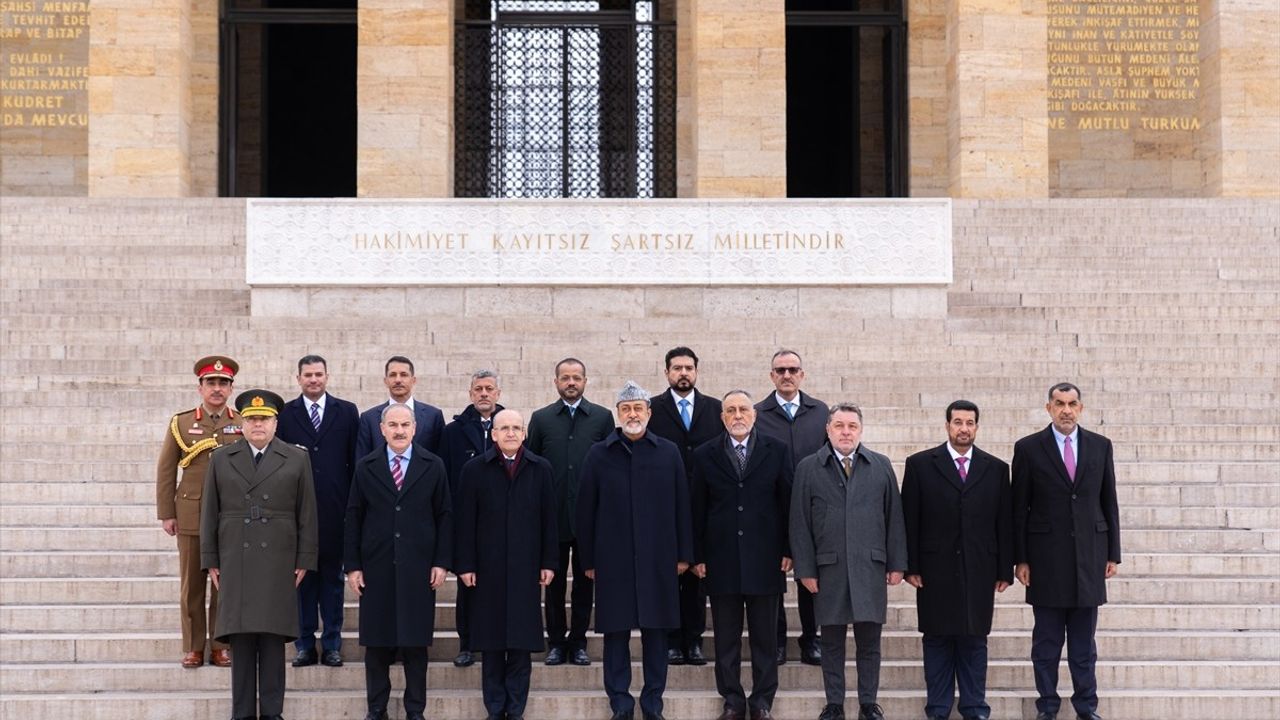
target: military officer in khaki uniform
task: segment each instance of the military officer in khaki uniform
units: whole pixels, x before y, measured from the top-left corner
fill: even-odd
[[[184,668],[203,666],[206,641],[214,637],[218,600],[217,588],[211,591],[206,624],[205,606],[207,573],[201,569],[200,546],[200,519],[202,487],[213,448],[233,443],[241,438],[240,417],[227,403],[238,368],[236,361],[224,356],[210,356],[198,360],[194,367],[201,403],[193,409],[174,415],[167,426],[157,466],[157,515],[165,532],[177,539],[180,570],[180,602]],[[222,668],[231,665],[227,643],[211,640],[211,663]]]

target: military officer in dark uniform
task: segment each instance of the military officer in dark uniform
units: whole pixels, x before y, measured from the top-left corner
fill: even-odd
[[[210,591],[206,622],[206,574],[200,567],[200,521],[202,488],[212,449],[240,440],[239,416],[227,404],[239,365],[229,357],[217,355],[202,358],[193,365],[201,401],[194,409],[172,415],[165,432],[156,472],[157,515],[165,532],[176,537],[179,555],[180,603],[183,652],[182,667],[195,668],[204,664],[206,644],[211,645],[211,664],[227,668],[231,663],[226,644],[216,640],[215,621],[218,609],[218,590]]]

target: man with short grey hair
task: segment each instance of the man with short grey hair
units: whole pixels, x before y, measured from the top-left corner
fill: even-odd
[[[830,408],[827,429],[828,444],[802,461],[796,469],[791,505],[790,537],[796,577],[814,596],[815,619],[821,627],[822,673],[827,703],[818,720],[842,720],[845,695],[845,641],[848,625],[853,624],[857,657],[859,720],[884,720],[883,711],[876,702],[879,682],[881,632],[887,616],[887,586],[900,584],[908,564],[903,512],[896,477],[888,457],[868,449],[861,443],[862,410],[854,403],[839,403]]]

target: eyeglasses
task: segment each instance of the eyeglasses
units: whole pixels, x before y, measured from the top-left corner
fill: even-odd
[[[771,371],[778,375],[785,375],[789,374],[793,375],[797,375],[802,372],[802,368],[798,367],[775,367]]]

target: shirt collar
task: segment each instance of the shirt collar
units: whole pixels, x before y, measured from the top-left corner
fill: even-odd
[[[798,409],[802,404],[802,395],[798,390],[794,399],[789,401],[784,399],[779,392],[775,391],[774,396],[779,407],[785,409],[785,405],[789,402],[795,405]]]
[[[1066,437],[1070,437],[1073,447],[1078,447],[1078,434],[1079,430],[1078,426],[1074,429],[1070,435],[1066,436],[1060,433],[1055,426],[1051,425],[1050,427],[1057,444],[1061,448],[1064,444],[1064,440]]]
[[[692,389],[687,397],[681,397],[674,389],[670,389],[669,391],[678,409],[681,402],[685,400],[688,404],[691,411],[695,403],[695,396],[696,394]]]
[[[972,461],[973,450],[973,446],[971,445],[968,451],[964,454],[958,453],[951,445],[949,441],[946,445],[949,453],[953,461],[960,457],[964,457],[968,460]]]
[[[569,403],[561,399],[562,405],[566,408],[571,408],[575,410],[575,411],[581,409],[582,401],[581,396],[578,400],[573,403]]]
[[[313,401],[304,395],[301,395],[304,406],[305,409],[309,412],[313,402],[319,406],[319,411],[322,412],[326,409],[327,396],[327,392],[321,395],[319,399]]]
[[[388,445],[386,447],[388,465],[392,462],[397,454],[401,456],[406,463],[411,460],[413,444],[411,443],[403,452],[397,453]]]
[[[405,405],[412,411],[416,412],[414,401],[411,395],[404,403],[400,403]],[[394,398],[389,397],[388,401],[388,405],[394,405],[399,403]],[[322,410],[324,407],[323,402],[321,406]]]

